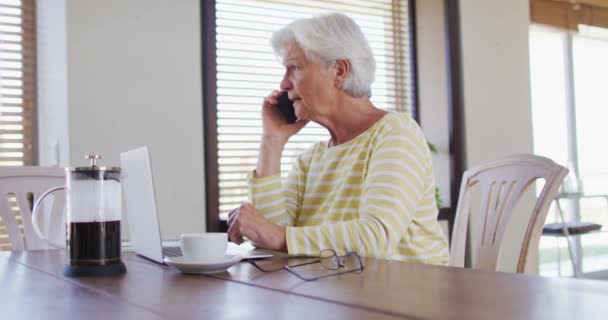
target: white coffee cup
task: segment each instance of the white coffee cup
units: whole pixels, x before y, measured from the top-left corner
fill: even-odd
[[[184,259],[194,262],[213,262],[222,260],[226,254],[228,238],[226,233],[189,233],[180,235],[180,245]]]

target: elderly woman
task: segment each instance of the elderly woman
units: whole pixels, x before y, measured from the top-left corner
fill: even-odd
[[[297,20],[274,33],[271,42],[274,51],[283,61],[285,73],[279,89],[265,98],[262,106],[263,132],[257,168],[251,175],[249,182],[251,204],[244,204],[229,214],[229,238],[238,244],[245,236],[261,247],[287,252],[291,255],[318,255],[320,251],[331,248],[342,254],[353,250],[363,256],[446,265],[448,257],[447,241],[437,220],[434,178],[430,153],[423,133],[414,120],[406,114],[386,111],[375,107],[369,100],[376,65],[371,49],[357,24],[347,16],[334,13],[313,18]],[[280,174],[280,161],[283,149],[289,138],[303,128],[309,121],[314,121],[328,130],[331,137],[330,141],[320,141],[298,156],[286,180],[282,181]],[[293,102],[298,122],[289,125],[276,110],[279,95],[284,91]]]

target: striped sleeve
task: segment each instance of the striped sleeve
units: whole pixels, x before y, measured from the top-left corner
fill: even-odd
[[[267,219],[276,224],[284,226],[291,226],[295,224],[296,217],[296,213],[299,207],[300,196],[304,178],[301,157],[298,157],[294,166],[283,183],[280,174],[270,176],[262,178],[254,178],[255,170],[248,175],[249,195],[249,201],[255,206],[257,211]]]
[[[316,226],[298,227],[288,227],[286,233],[288,252],[293,255],[316,255],[321,250],[331,247],[342,254],[347,251],[354,251],[363,256],[383,258],[391,258],[397,249],[398,245],[412,221],[417,205],[422,198],[426,185],[428,169],[426,165],[430,160],[425,140],[412,129],[395,131],[396,133],[379,138],[369,159],[366,176],[362,188],[360,212],[357,219]]]

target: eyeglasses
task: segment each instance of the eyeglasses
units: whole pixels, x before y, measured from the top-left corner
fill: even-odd
[[[274,269],[265,269],[261,267],[252,260],[247,261],[259,270],[263,272],[274,272],[282,270],[286,270],[301,279],[307,281],[312,281],[333,276],[350,273],[361,273],[364,269],[360,256],[354,252],[348,252],[343,256],[338,256],[335,250],[331,249],[325,249],[320,252],[319,258],[315,260],[293,265],[283,265],[282,267]],[[295,268],[314,264],[320,263],[327,270],[337,271],[335,272],[315,277],[308,277],[295,270]],[[338,271],[342,268],[347,269],[343,271]]]

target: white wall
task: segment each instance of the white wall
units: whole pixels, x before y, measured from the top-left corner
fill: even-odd
[[[145,144],[150,147],[163,238],[178,238],[180,233],[205,231],[205,207],[201,80],[200,26],[199,0],[136,0],[122,1],[68,0],[66,4],[67,36],[67,104],[59,99],[57,103],[41,110],[40,124],[66,121],[64,113],[53,117],[45,116],[51,107],[67,108],[67,127],[69,131],[69,163],[72,167],[85,165],[83,155],[93,153],[102,154],[102,165],[119,165],[119,153]],[[51,0],[43,4],[50,7]],[[47,148],[40,153],[49,154]]]
[[[427,139],[436,146],[439,152],[433,156],[433,164],[436,180],[436,185],[440,188],[441,197],[444,202],[444,207],[450,207],[450,193],[451,189],[450,178],[448,99],[448,86],[446,51],[444,0],[425,0],[416,2],[416,26],[418,73],[418,93],[420,113],[420,122]]]
[[[528,32],[529,22],[529,0],[461,0],[460,5],[460,13],[462,52],[462,63],[464,86],[464,106],[466,153],[466,168],[513,153],[533,153],[529,67]],[[517,251],[522,242],[515,240],[522,237],[530,209],[533,205],[533,192],[529,192],[522,200],[521,208],[516,208],[516,216],[506,236],[506,242],[501,257],[505,257],[499,264],[501,270],[510,271],[515,270]],[[479,220],[473,219],[473,226],[477,226]]]
[[[38,108],[37,112],[38,122],[38,142],[39,164],[45,166],[52,166],[56,165],[65,166],[69,163],[68,112],[67,94],[68,86],[67,82],[66,21],[66,5],[65,0],[45,1],[37,1],[37,44]]]
[[[444,0],[425,0],[416,2],[416,34],[418,81],[418,96],[420,123],[427,139],[437,147],[438,153],[433,155],[433,163],[436,185],[439,189],[443,203],[441,207],[452,207],[451,194],[449,144],[448,89],[446,46]],[[449,228],[447,220],[442,220],[441,224],[447,237]]]

